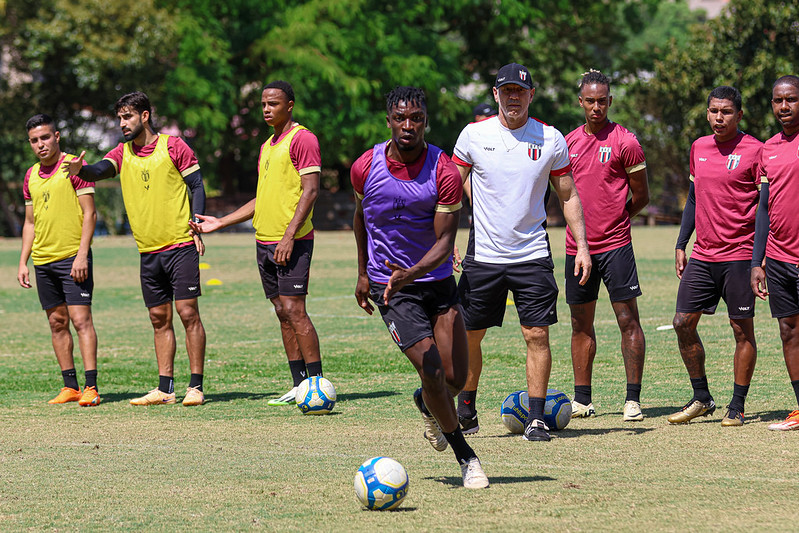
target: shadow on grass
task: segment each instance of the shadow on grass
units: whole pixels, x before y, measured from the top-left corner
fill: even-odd
[[[557,479],[547,476],[538,476],[490,476],[489,479],[490,483],[494,485],[503,484],[509,484],[535,482],[554,481]],[[453,476],[441,477],[430,476],[422,479],[425,479],[440,482],[440,483],[454,487],[463,487],[463,481],[462,477],[455,477]]]
[[[784,420],[793,410],[789,408],[784,410],[780,410],[764,411],[746,414],[745,422],[757,421],[762,422],[775,422]]]
[[[372,391],[374,392],[360,393],[355,393],[341,394],[337,396],[337,401],[350,401],[362,399],[367,399],[387,397],[399,395],[402,394],[396,391]]]
[[[658,428],[646,427],[636,427],[629,425],[609,428],[570,428],[551,432],[552,438],[563,439],[576,438],[587,435],[604,435],[614,433],[627,433],[637,435],[653,431]]]
[[[399,507],[391,510],[379,511],[377,512],[386,513],[390,513],[411,512],[415,512],[419,509],[415,507],[403,507]],[[376,512],[366,508],[362,508],[362,512]]]

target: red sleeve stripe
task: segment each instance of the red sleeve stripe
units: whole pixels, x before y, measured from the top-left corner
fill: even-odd
[[[570,164],[560,169],[554,169],[550,171],[550,175],[553,176],[561,176],[570,173],[572,169]]]
[[[458,158],[454,153],[451,158],[454,163],[460,166],[464,167],[471,168],[473,165],[466,162],[459,158]]]

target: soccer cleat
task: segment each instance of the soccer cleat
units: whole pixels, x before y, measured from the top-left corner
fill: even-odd
[[[273,406],[277,406],[296,405],[296,397],[297,387],[294,387],[279,398],[275,398],[268,401],[266,405]]]
[[[98,406],[101,402],[101,398],[95,386],[89,386],[84,388],[83,392],[78,402],[79,406]]]
[[[781,431],[785,431],[799,429],[799,410],[793,410],[784,421],[772,424],[768,426],[768,430]]]
[[[524,429],[523,438],[528,441],[550,441],[551,439],[548,426],[540,419],[533,419],[528,422]]]
[[[80,390],[76,390],[69,387],[63,387],[59,393],[56,397],[48,401],[48,404],[62,404],[75,401],[79,401],[81,398],[81,394]]]
[[[592,402],[587,405],[580,403],[573,399],[571,403],[572,407],[572,413],[571,418],[587,418],[595,416],[595,410]]]
[[[489,485],[489,481],[483,470],[480,462],[477,457],[473,457],[465,463],[461,465],[463,480],[463,487],[469,489],[476,489],[487,488]]]
[[[203,391],[196,387],[188,387],[184,398],[182,402],[182,406],[196,406],[204,404],[204,396]]]
[[[721,422],[721,425],[726,427],[737,426],[742,426],[744,423],[744,414],[734,409],[727,405],[727,412]]]
[[[145,406],[152,405],[175,404],[176,400],[175,393],[164,393],[157,388],[152,390],[142,397],[130,399],[130,405]]]
[[[707,403],[694,399],[690,401],[678,412],[668,417],[668,422],[672,424],[682,424],[687,423],[691,420],[700,416],[707,416],[712,414],[716,410],[716,405],[712,398]]]
[[[424,436],[435,450],[439,451],[443,451],[447,448],[448,443],[441,430],[435,418],[427,412],[422,399],[422,389],[420,388],[415,391],[413,396],[414,401],[422,416],[424,421],[425,429]]]
[[[479,425],[477,416],[475,413],[474,417],[459,417],[459,421],[463,434],[466,435],[476,434],[479,430]]]
[[[640,403],[632,400],[625,401],[625,404],[623,410],[623,421],[640,421],[644,419],[644,416],[641,410]]]

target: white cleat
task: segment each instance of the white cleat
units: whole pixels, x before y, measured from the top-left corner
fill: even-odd
[[[461,465],[463,480],[463,487],[469,489],[479,489],[489,487],[489,481],[483,470],[480,462],[477,457],[473,457],[467,462]]]

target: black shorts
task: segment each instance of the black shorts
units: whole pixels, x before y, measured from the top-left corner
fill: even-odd
[[[580,276],[574,276],[575,256],[567,254],[565,264],[565,280],[566,300],[569,305],[577,305],[593,302],[598,299],[601,278],[608,292],[611,302],[625,301],[641,296],[641,293],[632,243],[610,251],[591,255],[592,267],[590,277],[584,286],[579,284]]]
[[[527,262],[508,264],[496,264],[479,262],[468,256],[463,262],[463,272],[458,284],[467,330],[479,330],[502,325],[506,307],[508,291],[512,292],[521,325],[529,327],[543,327],[557,323],[557,301],[558,289],[553,273],[554,266],[551,256]]]
[[[147,308],[151,308],[175,300],[187,300],[199,297],[201,293],[199,266],[199,255],[193,242],[188,245],[156,253],[141,253],[140,270],[141,285],[144,301]]]
[[[783,318],[799,314],[799,265],[767,258],[765,268],[771,313],[773,318]]]
[[[76,283],[70,274],[75,256],[42,265],[34,265],[37,290],[41,305],[44,310],[50,309],[64,303],[68,305],[92,305],[93,279],[92,254],[89,250],[88,259],[88,277],[81,283]]]
[[[392,296],[387,306],[384,302],[383,297],[386,285],[370,281],[370,298],[375,302],[388,329],[392,338],[399,348],[404,351],[425,338],[434,336],[432,322],[434,317],[446,311],[459,303],[459,296],[454,277],[450,276],[446,279],[437,281],[412,283],[404,287]]]
[[[308,294],[309,277],[314,241],[311,239],[295,240],[290,259],[286,266],[278,265],[274,262],[274,254],[277,243],[265,245],[257,242],[257,262],[264,292],[267,299],[271,299],[280,295],[287,296],[299,296]]]
[[[709,262],[690,258],[681,278],[677,295],[676,312],[681,313],[691,313],[702,312],[706,314],[714,314],[721,297],[727,303],[729,319],[743,319],[755,317],[755,297],[750,287],[750,260],[744,260],[717,262]]]

